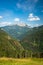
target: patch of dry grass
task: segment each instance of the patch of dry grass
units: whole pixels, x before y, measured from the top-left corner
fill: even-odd
[[[0,58],[0,65],[43,65],[43,59],[37,58],[30,58],[26,59],[28,58],[24,59],[20,59],[8,58],[2,57],[4,58]]]

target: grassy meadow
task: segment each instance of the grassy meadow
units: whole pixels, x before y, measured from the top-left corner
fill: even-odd
[[[24,59],[20,59],[8,58],[0,58],[0,65],[43,65],[43,59],[37,58],[32,58]]]

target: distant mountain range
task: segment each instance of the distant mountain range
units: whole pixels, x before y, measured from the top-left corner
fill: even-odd
[[[38,27],[31,28],[27,26],[22,27],[17,25],[13,26],[9,26],[3,27],[0,28],[0,57],[4,57],[2,56],[9,57],[14,57],[17,58],[15,57],[19,58],[30,57],[43,57],[43,25]]]
[[[19,39],[17,40],[21,40],[23,37],[24,35],[25,37],[26,32],[29,32],[27,31],[31,29],[26,25],[24,26],[15,25],[11,25],[13,26],[6,26],[1,28],[4,30],[10,35],[14,38]]]

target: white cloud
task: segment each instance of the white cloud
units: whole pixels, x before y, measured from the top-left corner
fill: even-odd
[[[10,22],[0,22],[0,27],[7,26],[13,24]]]
[[[28,24],[28,26],[33,27],[37,27],[41,25],[37,23],[35,25],[33,24]]]
[[[17,22],[21,20],[19,18],[15,18],[14,21]]]
[[[20,18],[15,18],[14,21],[14,25],[25,26],[26,25],[22,20],[21,22]]]
[[[34,16],[33,13],[30,13],[27,20],[30,21],[37,21],[41,19],[37,16]]]
[[[1,19],[4,17],[0,16],[0,20]]]
[[[17,25],[21,26],[25,26],[26,24],[21,21],[20,21],[16,23]]]
[[[15,18],[13,23],[11,22],[0,22],[0,27],[9,26],[14,25],[25,26],[26,25],[22,20],[21,22],[19,18]]]

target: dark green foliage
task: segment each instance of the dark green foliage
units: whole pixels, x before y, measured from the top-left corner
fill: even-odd
[[[32,28],[30,31],[28,31],[21,43],[25,49],[30,50],[31,51],[33,56],[40,56],[41,53],[43,53],[43,25],[41,26]]]
[[[19,42],[11,37],[4,31],[0,29],[0,57],[16,57],[17,53],[18,54],[20,50],[23,50],[23,48]]]
[[[4,29],[0,28],[0,57],[4,57],[2,56],[6,57],[10,57],[21,58],[34,57],[43,57],[43,26],[41,26],[37,27],[31,28],[27,33],[26,32],[22,39],[22,41],[18,41],[17,39],[13,38],[4,31],[2,30]],[[22,33],[22,35],[23,35],[23,34]]]

